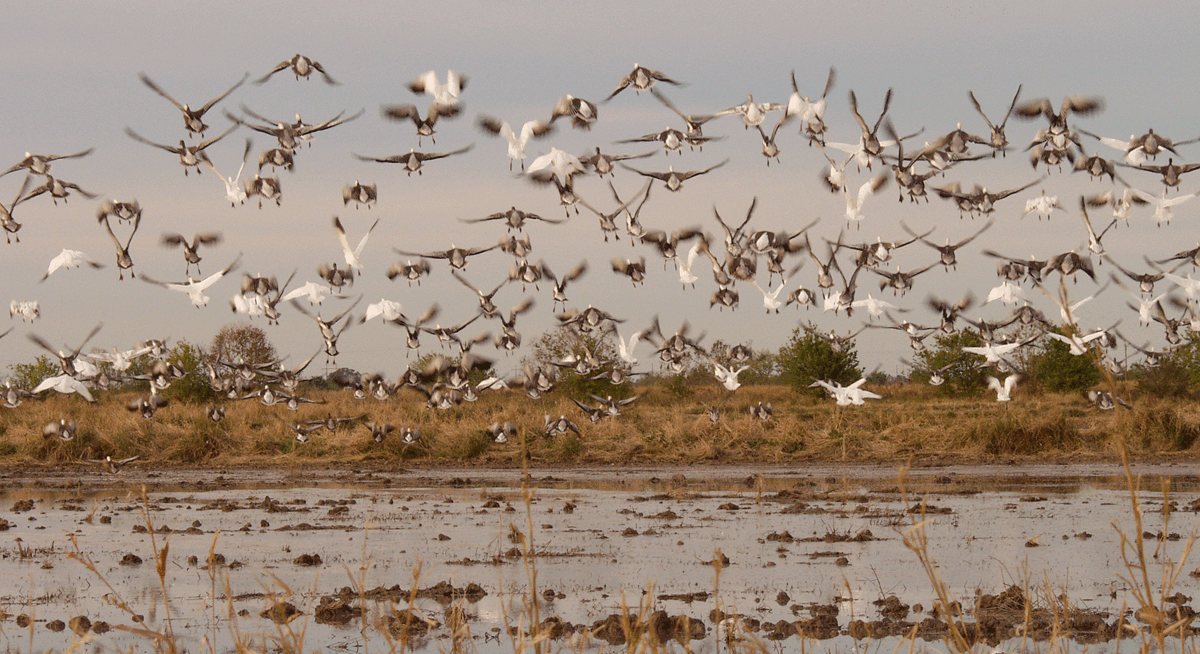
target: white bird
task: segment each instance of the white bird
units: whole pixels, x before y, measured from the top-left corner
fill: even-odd
[[[1195,197],[1196,193],[1180,195],[1169,199],[1166,196],[1166,189],[1164,189],[1162,197],[1158,197],[1136,188],[1132,190],[1135,195],[1155,207],[1154,212],[1152,216],[1160,227],[1164,223],[1169,224],[1173,214],[1172,208],[1176,206],[1184,203]]]
[[[873,318],[882,316],[885,310],[901,310],[896,306],[884,300],[874,298],[869,292],[866,299],[852,302],[848,305],[852,308],[865,307],[869,315]]]
[[[998,363],[1006,356],[1023,346],[1027,345],[1037,338],[1037,337],[1020,341],[1001,344],[987,343],[983,346],[977,347],[963,347],[961,351],[985,357],[985,363],[992,364]]]
[[[13,300],[10,304],[10,317],[17,315],[21,315],[23,321],[27,321],[31,323],[40,317],[40,310],[38,301],[21,301]]]
[[[203,160],[217,178],[223,182],[226,188],[226,199],[230,201],[232,207],[244,203],[248,196],[241,183],[241,176],[245,166],[247,158],[252,147],[252,141],[248,138],[246,141],[245,148],[241,164],[236,175],[232,177],[225,177],[217,170],[211,160],[207,158]]]
[[[1200,280],[1193,279],[1190,272],[1186,278],[1170,273],[1165,273],[1165,277],[1183,289],[1188,298],[1191,300],[1197,299],[1200,295]]]
[[[1023,217],[1035,212],[1038,214],[1039,218],[1049,218],[1053,211],[1058,210],[1063,210],[1059,203],[1057,195],[1053,196],[1047,196],[1044,188],[1041,195],[1030,199],[1026,201]]]
[[[241,254],[235,260],[225,268],[201,280],[196,280],[188,274],[186,282],[170,283],[157,282],[143,274],[142,281],[162,286],[170,290],[187,293],[193,305],[198,308],[206,305],[211,298],[203,292],[218,281],[225,275],[237,267],[240,262]]]
[[[998,299],[1005,305],[1013,305],[1025,299],[1025,293],[1024,289],[1006,279],[998,286],[992,288],[987,297],[985,304]]]
[[[845,216],[849,223],[860,223],[865,218],[862,209],[865,200],[886,184],[888,180],[887,174],[881,174],[862,184],[855,195],[851,196],[848,188],[843,190],[846,205]]]
[[[341,298],[345,297],[333,292],[332,288],[328,286],[310,281],[281,297],[282,301],[288,301],[301,298],[307,298],[311,306],[321,304],[326,297],[331,296]]]
[[[776,103],[755,102],[752,94],[748,94],[746,103],[717,112],[714,116],[741,115],[745,124],[745,128],[760,126],[765,120],[768,112],[787,109],[787,105]]]
[[[1083,355],[1087,352],[1089,343],[1095,340],[1105,337],[1107,333],[1103,330],[1096,330],[1096,331],[1083,335],[1076,333],[1067,336],[1051,331],[1047,331],[1046,334],[1053,338],[1069,345],[1071,354],[1077,356]]]
[[[551,147],[550,152],[535,158],[526,169],[525,173],[534,179],[547,182],[554,179],[561,183],[567,184],[574,174],[585,172],[586,168],[579,158],[564,151]]]
[[[439,83],[436,72],[431,69],[408,84],[409,89],[416,94],[427,94],[432,96],[437,104],[456,106],[460,103],[460,93],[466,87],[468,77],[454,70],[448,70],[445,84]]]
[[[696,242],[688,251],[686,259],[683,258],[677,253],[675,257],[676,266],[681,284],[685,286],[690,285],[694,286],[695,282],[699,279],[691,270],[701,250],[707,250],[707,242],[702,239]]]
[[[622,336],[615,323],[610,323],[610,331],[617,336],[618,351],[620,359],[631,366],[636,365],[638,361],[633,355],[634,351],[639,340],[649,334],[651,330],[647,329],[634,332],[627,340]]]
[[[344,228],[340,222],[339,218],[335,216],[333,222],[334,227],[339,241],[342,247],[345,261],[348,267],[353,268],[356,272],[361,274],[362,270],[362,265],[359,258],[369,238],[371,232],[379,222],[378,218],[367,231],[354,249],[351,249],[346,237]]]
[[[78,267],[85,264],[97,269],[105,267],[81,251],[66,249],[65,249],[50,261],[47,271],[40,281],[43,281],[59,269],[69,269]]]
[[[1006,402],[1011,400],[1011,393],[1020,379],[1020,375],[1014,373],[1006,377],[1003,383],[993,376],[988,376],[987,378],[989,389],[996,391],[997,395],[997,401]]]
[[[714,374],[718,381],[720,381],[725,388],[730,391],[736,391],[741,385],[738,379],[739,374],[750,368],[747,364],[736,369],[728,368],[710,359],[714,367]]]
[[[872,392],[863,390],[862,386],[866,380],[864,376],[849,386],[844,386],[836,382],[831,383],[823,380],[817,380],[809,387],[823,387],[836,401],[837,405],[841,406],[865,404],[865,399],[881,399],[882,397]]]
[[[508,123],[489,116],[479,116],[478,125],[492,135],[497,135],[507,140],[511,171],[513,160],[521,162],[521,169],[525,170],[525,148],[531,139],[544,136],[553,131],[553,126],[549,123],[539,120],[532,120],[524,123],[519,134],[515,132]]]
[[[403,317],[401,303],[381,298],[381,301],[367,305],[365,313],[360,322],[365,322],[381,315],[385,321],[394,321]]]
[[[51,389],[64,394],[77,393],[89,402],[95,402],[88,388],[81,382],[69,375],[64,374],[45,378],[38,386],[33,389],[32,393],[37,394]]]

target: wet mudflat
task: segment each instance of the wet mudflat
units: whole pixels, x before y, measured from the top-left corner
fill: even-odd
[[[166,631],[169,623],[181,648],[231,652],[236,641],[271,650],[301,635],[306,649],[412,648],[446,652],[458,646],[489,652],[515,652],[513,630],[529,630],[535,597],[538,622],[554,636],[548,648],[595,649],[624,641],[629,629],[611,617],[625,608],[668,648],[713,651],[730,636],[749,649],[850,651],[863,638],[889,650],[915,629],[920,646],[943,651],[947,615],[934,609],[937,597],[917,555],[904,545],[904,531],[924,518],[928,554],[960,609],[951,611],[982,647],[1016,643],[1028,631],[1030,647],[1063,630],[1060,645],[1115,652],[1122,621],[1139,626],[1115,523],[1151,557],[1151,581],[1162,583],[1161,563],[1180,563],[1200,505],[1200,479],[1192,466],[1139,466],[1143,526],[1139,535],[1123,468],[1104,465],[931,468],[910,470],[903,495],[895,468],[859,467],[538,470],[530,473],[528,504],[520,470],[127,470],[119,477],[69,470],[2,476],[0,543],[0,633],[7,651],[65,650],[78,632],[92,639],[85,648],[153,649],[154,641],[120,626]],[[1166,607],[1182,618],[1194,612],[1200,560],[1184,560]],[[155,549],[166,545],[165,594],[155,567]],[[76,545],[95,571],[68,556]],[[1164,484],[1174,511],[1164,519]]]

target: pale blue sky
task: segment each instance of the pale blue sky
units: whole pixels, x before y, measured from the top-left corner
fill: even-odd
[[[8,100],[0,106],[0,169],[19,161],[25,151],[62,154],[95,147],[94,155],[56,164],[54,173],[102,197],[139,200],[146,213],[131,247],[137,270],[167,282],[183,279],[183,257],[156,245],[162,232],[221,231],[226,242],[203,255],[206,274],[244,253],[241,271],[316,281],[316,265],[342,259],[330,222],[338,214],[355,241],[377,216],[381,220],[362,256],[367,272],[351,292],[366,304],[384,297],[401,302],[410,316],[439,301],[442,325],[465,321],[477,306],[441,261],[419,289],[382,276],[400,250],[431,250],[494,243],[505,232],[499,224],[463,225],[458,218],[477,218],[512,206],[561,218],[554,190],[532,186],[509,172],[504,144],[474,126],[480,112],[516,123],[544,116],[563,93],[601,101],[637,61],[689,84],[664,90],[684,112],[709,113],[755,99],[786,102],[792,69],[803,93],[819,95],[829,65],[839,71],[826,116],[831,141],[853,141],[858,135],[846,96],[854,88],[864,116],[873,122],[889,86],[895,93],[889,115],[902,133],[925,127],[921,142],[956,127],[985,135],[986,127],[966,99],[973,89],[991,118],[1002,114],[1019,83],[1024,98],[1100,95],[1108,102],[1105,112],[1073,122],[1089,131],[1122,139],[1150,128],[1178,140],[1200,136],[1191,108],[1196,105],[1195,4],[1176,1],[1141,10],[1129,3],[715,3],[508,3],[492,12],[475,3],[441,3],[425,7],[383,3],[48,3],[14,5],[0,35],[10,55],[0,80]],[[94,217],[97,203],[74,195],[64,207],[41,197],[17,208],[21,241],[3,247],[4,300],[39,300],[44,318],[0,340],[0,364],[31,360],[39,351],[23,334],[33,331],[55,344],[74,344],[99,320],[106,325],[91,345],[107,348],[167,336],[205,343],[228,321],[237,279],[222,280],[210,291],[211,305],[197,311],[184,296],[134,281],[117,282],[112,245]],[[560,273],[586,257],[591,270],[569,290],[573,307],[595,305],[627,319],[626,329],[641,328],[656,314],[668,329],[686,320],[709,336],[774,349],[803,321],[846,332],[863,320],[793,308],[765,317],[755,287],[742,283],[738,312],[709,310],[710,278],[685,291],[649,247],[602,241],[595,218],[585,211],[564,224],[529,226],[535,255]],[[827,193],[817,180],[825,160],[788,125],[780,130],[781,163],[765,167],[757,135],[729,116],[708,125],[705,133],[726,137],[698,152],[638,161],[645,170],[702,168],[729,157],[729,166],[689,181],[678,195],[656,187],[641,218],[649,229],[698,224],[716,236],[713,205],[726,216],[739,216],[758,197],[754,228],[780,230],[823,219],[812,234],[834,240],[844,224],[842,198]],[[279,73],[263,86],[245,84],[208,115],[217,132],[227,124],[220,112],[243,104],[264,115],[318,122],[343,110],[366,115],[318,137],[298,154],[295,173],[282,173],[283,206],[229,208],[221,184],[208,173],[185,177],[173,155],[136,143],[122,133],[127,126],[158,143],[184,138],[179,112],[137,81],[143,71],[180,101],[199,106],[249,72],[255,79],[298,51],[321,62],[340,87]],[[1079,195],[1109,188],[1065,172],[999,204],[995,228],[963,250],[958,274],[930,271],[901,303],[912,322],[936,323],[922,302],[929,293],[955,299],[969,289],[980,299],[995,282],[993,261],[978,255],[985,246],[1009,254],[1047,256],[1079,246],[1086,238],[1076,206]],[[396,167],[357,161],[350,153],[385,157],[418,145],[413,128],[380,119],[381,104],[426,103],[403,85],[431,67],[441,76],[451,67],[469,75],[461,118],[438,123],[437,142],[418,149],[444,151],[475,143],[468,155],[430,163],[424,175],[408,178]],[[627,91],[600,107],[600,120],[591,132],[574,131],[561,122],[555,135],[529,146],[530,158],[548,150],[640,152],[654,148],[613,143],[681,123],[648,95]],[[938,230],[929,238],[958,240],[979,227],[948,203],[897,204],[895,183],[867,202],[867,219],[850,240],[901,239],[900,222]],[[1156,229],[1146,208],[1135,212],[1133,225],[1106,236],[1109,251],[1127,267],[1141,269],[1143,252],[1160,259],[1195,244],[1200,201],[1182,206],[1171,225]],[[410,359],[400,331],[376,322],[354,327],[341,339],[338,364],[395,375]],[[1040,178],[1021,151],[1041,123],[1011,120],[1008,132],[1016,147],[1006,158],[961,165],[943,180],[1003,189]],[[1161,344],[1161,328],[1141,328],[1114,287],[1080,315],[1085,326],[1107,326],[1121,316],[1125,334]],[[281,326],[267,329],[281,352],[305,358],[321,344],[315,324],[288,308]],[[893,371],[910,350],[901,334],[866,332],[859,345],[863,363]],[[82,250],[108,265],[105,270],[62,270],[39,285],[48,261],[64,247]],[[470,263],[465,276],[489,289],[505,275],[512,258],[494,251]],[[341,206],[341,187],[356,179],[379,184],[379,204],[369,212]],[[635,290],[609,270],[610,258],[642,256],[650,262],[647,284]],[[1025,200],[1044,188],[1067,208],[1048,223],[1020,217]],[[242,128],[209,151],[219,170],[232,175],[249,130]],[[550,295],[543,285],[534,311],[518,322],[528,341],[553,324]],[[608,209],[607,185],[587,177],[576,182],[578,194]],[[916,243],[896,256],[906,270],[933,261],[934,252]],[[613,182],[626,197],[642,187],[643,179],[621,170]],[[1123,171],[1132,184],[1158,194],[1162,185],[1149,173]],[[22,181],[17,173],[0,179],[0,201],[9,202]],[[508,308],[523,298],[519,285],[503,289],[497,303]],[[874,274],[862,273],[859,294],[877,290]],[[969,315],[999,318],[1008,309],[988,306]],[[797,279],[813,288],[816,272],[810,262]],[[1086,279],[1069,290],[1079,297],[1095,288]],[[346,303],[326,301],[322,316],[338,313]],[[255,153],[271,146],[268,137],[254,133]],[[1035,291],[1032,302],[1048,314],[1054,307]],[[1196,192],[1198,181],[1185,176],[1182,193]],[[1200,156],[1197,146],[1184,146],[1184,159]],[[1091,152],[1117,153],[1085,141]]]

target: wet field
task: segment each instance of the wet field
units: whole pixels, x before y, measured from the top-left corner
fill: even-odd
[[[852,651],[864,642],[889,651],[914,631],[919,648],[947,651],[945,612],[936,611],[934,586],[903,534],[925,514],[926,553],[958,607],[951,611],[983,652],[993,647],[1047,649],[1049,640],[1083,651],[1117,651],[1121,622],[1139,626],[1117,526],[1144,548],[1157,594],[1164,563],[1182,566],[1166,608],[1190,616],[1200,578],[1200,560],[1181,561],[1200,503],[1200,480],[1194,466],[1137,466],[1143,522],[1139,536],[1126,477],[1119,465],[914,468],[902,488],[894,467],[587,469],[531,471],[527,503],[520,470],[124,470],[119,477],[71,470],[4,474],[0,512],[8,524],[0,538],[0,603],[5,651],[64,650],[85,633],[87,650],[152,650],[154,639],[128,629],[173,630],[176,644],[190,651],[234,651],[236,641],[259,650],[302,649],[516,651],[535,611],[550,651],[612,648],[630,633],[615,616],[626,610],[666,650],[716,651],[726,643],[757,651]],[[167,545],[163,583],[156,572],[155,550]],[[1164,525],[1164,484],[1174,510]],[[75,546],[95,571],[70,556]]]

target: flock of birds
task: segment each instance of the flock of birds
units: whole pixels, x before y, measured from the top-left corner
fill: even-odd
[[[131,383],[145,384],[149,393],[126,407],[148,419],[169,402],[163,392],[183,374],[203,374],[224,397],[295,409],[310,401],[298,395],[303,373],[321,352],[332,363],[345,330],[376,318],[404,330],[405,348],[416,351],[431,337],[451,353],[389,379],[385,374],[335,373],[333,380],[362,398],[389,399],[405,386],[421,390],[429,408],[445,409],[494,389],[519,385],[534,400],[553,390],[563,374],[632,384],[641,345],[647,343],[666,374],[682,372],[691,357],[705,361],[727,393],[707,414],[716,423],[754,354],[748,343],[713,349],[683,321],[673,333],[645,315],[633,318],[590,305],[574,309],[567,293],[594,266],[586,257],[560,275],[533,253],[530,230],[587,229],[574,219],[584,211],[596,217],[603,242],[629,240],[633,254],[611,258],[612,283],[628,283],[635,289],[656,274],[646,257],[660,259],[687,292],[711,278],[708,309],[739,309],[742,291],[753,286],[767,315],[789,307],[868,319],[844,332],[811,330],[839,350],[866,327],[899,330],[918,353],[929,336],[971,325],[985,344],[969,350],[997,372],[988,380],[999,401],[1009,401],[1019,377],[1010,363],[1015,353],[1041,339],[1004,328],[1070,326],[1066,334],[1044,331],[1081,355],[1101,347],[1104,364],[1117,372],[1131,364],[1115,354],[1124,343],[1152,365],[1189,330],[1200,331],[1200,282],[1190,274],[1200,262],[1200,248],[1145,253],[1140,261],[1113,258],[1105,249],[1105,236],[1153,223],[1169,229],[1175,208],[1196,195],[1179,191],[1184,176],[1200,167],[1184,162],[1178,149],[1199,139],[1173,140],[1151,129],[1126,139],[1100,137],[1075,125],[1104,107],[1100,98],[1024,99],[1019,86],[1007,106],[985,109],[970,91],[967,121],[944,133],[919,128],[902,137],[890,118],[890,88],[874,121],[864,116],[854,90],[849,91],[849,115],[826,115],[827,99],[837,80],[831,68],[820,94],[803,94],[793,72],[786,101],[744,103],[687,114],[671,101],[669,87],[684,85],[667,74],[636,64],[600,102],[564,94],[547,112],[516,127],[482,112],[472,120],[483,136],[502,140],[514,179],[546,187],[563,213],[545,216],[516,206],[460,221],[480,224],[480,244],[427,251],[393,248],[399,258],[385,273],[410,287],[436,275],[447,299],[459,285],[472,306],[462,322],[443,328],[438,303],[410,317],[400,302],[384,298],[354,315],[364,295],[353,296],[354,281],[365,276],[363,255],[380,220],[361,230],[334,216],[331,230],[342,257],[316,266],[317,280],[293,286],[297,273],[244,275],[228,303],[234,312],[275,325],[314,322],[321,347],[301,366],[279,361],[255,365],[217,353],[203,370],[185,371],[167,362],[168,343],[148,338],[133,348],[84,351],[99,325],[75,348],[57,349],[33,332],[28,338],[59,360],[61,371],[29,391],[5,383],[3,406],[10,409],[47,390],[78,394],[90,402],[93,390]],[[269,119],[245,106],[217,117],[214,109],[249,80],[249,74],[198,108],[179,101],[143,73],[141,83],[179,110],[184,128],[177,143],[160,143],[127,126],[129,139],[175,155],[185,175],[207,168],[221,185],[196,180],[194,193],[222,193],[232,206],[284,204],[283,189],[298,157],[364,112],[312,122]],[[755,143],[767,166],[782,164],[784,147],[820,161],[820,190],[844,197],[845,214],[772,227],[755,222],[756,199],[736,220],[714,208],[711,220],[672,230],[656,213],[652,195],[694,192],[731,160],[708,157],[714,148],[734,149],[739,139]],[[207,253],[227,240],[217,231],[160,234],[161,246],[183,250],[185,279],[166,283],[134,267],[143,209],[136,199],[98,203],[95,220],[113,244],[119,281],[128,277],[186,295],[196,308],[209,305],[209,290],[240,267],[241,255],[224,257],[222,269],[196,279]],[[1029,216],[1077,223],[1078,246],[1060,250],[1031,238],[1028,259],[980,249],[997,263],[997,284],[980,304],[970,294],[952,301],[927,292],[925,302],[912,303],[909,293],[938,273],[953,275],[961,252],[1004,220],[1013,229]],[[465,112],[466,74],[428,71],[406,85],[430,104],[383,105],[380,113],[416,137],[416,147],[396,155],[351,153],[358,161],[400,165],[408,178],[474,148],[422,149]],[[0,175],[24,177],[12,202],[0,205],[0,224],[11,247],[19,247],[22,215],[47,199],[100,198],[69,179],[72,160],[93,155],[86,149],[65,155],[28,153]],[[559,361],[526,365],[513,376],[469,383],[472,372],[493,370],[496,357],[522,348],[518,319],[539,304],[551,306],[572,347]],[[548,145],[559,129],[575,129],[589,135],[609,102],[651,103],[671,122],[664,130],[603,142],[578,155]],[[867,219],[878,194],[892,182],[911,208],[950,202],[963,220],[920,229]],[[1161,324],[1165,348],[1128,340],[1116,327],[1126,316],[1088,317],[1084,304],[1112,286],[1127,294],[1140,325]],[[977,163],[1021,151],[1027,154],[1030,182],[1000,191],[967,181]],[[255,160],[253,139],[246,138],[236,176],[222,175],[210,155],[213,147],[243,128],[271,139]],[[262,85],[278,74],[339,84],[318,62],[297,54],[252,83]],[[636,399],[570,398],[591,422],[613,418]],[[482,283],[469,277],[468,264],[490,251],[510,258],[508,275]],[[1046,180],[1055,175],[1088,177],[1093,192],[1069,199],[1046,193]],[[66,248],[50,261],[41,280],[79,266],[104,267],[97,257]],[[343,205],[370,208],[378,201],[378,184],[354,181],[342,188]],[[860,380],[851,386],[815,379],[840,404],[860,404],[873,397]],[[342,429],[357,421],[331,416],[321,420],[286,422],[301,444],[317,429]],[[365,422],[377,443],[396,431],[409,444],[422,438],[418,427]],[[41,314],[37,300],[12,299],[9,317],[33,323]],[[548,437],[580,429],[566,415],[546,416],[541,429]],[[1008,131],[1011,118],[1038,126],[1029,141],[1010,142]],[[76,425],[67,418],[45,426],[45,436],[71,440]],[[518,427],[500,418],[487,430],[498,443],[514,435]],[[507,310],[497,304],[498,293],[520,288],[523,297]],[[1082,300],[1067,299],[1082,276],[1096,288]],[[756,418],[771,420],[771,406],[759,404],[747,408]],[[1104,409],[1123,404],[1100,392],[1092,402]],[[925,306],[934,312],[927,319],[896,320]],[[998,305],[1009,313],[998,318],[970,312]],[[486,223],[504,227],[502,238],[482,237]],[[858,282],[868,279],[881,293],[860,293]],[[721,123],[743,127],[715,136],[712,127]],[[838,229],[821,237],[813,228],[821,222]],[[144,356],[144,375],[126,374]],[[801,281],[799,273],[809,262],[816,274]],[[611,359],[596,344],[616,342]],[[913,265],[897,262],[900,250],[912,254]],[[213,405],[208,417],[220,421],[225,411]],[[850,124],[843,142],[834,140],[834,132]],[[101,460],[111,471],[128,461]],[[625,327],[629,320],[644,320],[640,330]],[[708,156],[704,164],[671,164]],[[941,383],[941,370],[931,370],[931,383]]]

